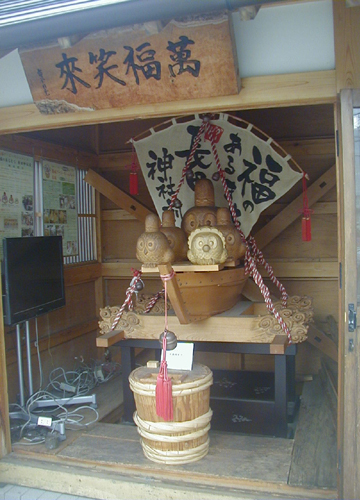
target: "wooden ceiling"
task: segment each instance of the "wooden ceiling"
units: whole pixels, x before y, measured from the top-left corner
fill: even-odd
[[[301,139],[334,137],[334,112],[332,104],[326,105],[302,106],[249,110],[244,110],[233,114],[251,123],[271,137],[276,141]],[[73,147],[79,150],[99,154],[126,151],[131,150],[129,139],[138,135],[152,127],[167,120],[162,119],[136,120],[95,125],[91,125],[33,132],[21,134],[27,137],[34,138],[63,146]]]

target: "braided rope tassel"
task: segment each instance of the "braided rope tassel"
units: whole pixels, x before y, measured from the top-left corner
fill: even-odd
[[[270,279],[278,286],[282,294],[282,304],[285,308],[287,300],[287,294],[285,289],[277,279],[274,274],[272,267],[266,263],[262,253],[257,247],[254,237],[250,237],[247,242],[241,229],[240,224],[237,218],[235,210],[225,177],[224,172],[221,167],[217,151],[213,134],[214,128],[210,123],[206,123],[206,130],[209,136],[212,150],[225,194],[235,226],[240,233],[247,246],[245,257],[245,272],[251,276],[260,289],[265,301],[267,309],[272,313],[287,336],[289,343],[292,343],[291,334],[284,320],[276,310],[271,300],[269,290],[263,281],[263,279],[256,266],[256,262],[251,254],[252,251],[256,259],[264,265],[269,274]]]
[[[126,291],[126,297],[124,302],[115,317],[113,323],[111,327],[111,331],[113,331],[117,325],[123,313],[126,306],[128,306],[128,309],[131,310],[133,309],[132,296],[134,292],[135,294],[136,286],[137,282],[142,282],[141,277],[141,271],[135,270],[133,268],[133,275],[134,275],[131,281],[129,286]]]

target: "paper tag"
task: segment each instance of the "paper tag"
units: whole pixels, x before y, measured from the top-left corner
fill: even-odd
[[[52,423],[52,419],[51,417],[47,417],[41,416],[38,418],[37,425],[42,426],[51,427]]]
[[[192,343],[178,342],[177,347],[170,351],[166,351],[166,358],[167,364],[169,369],[180,370],[186,370],[191,371],[193,363],[193,358],[194,344]]]

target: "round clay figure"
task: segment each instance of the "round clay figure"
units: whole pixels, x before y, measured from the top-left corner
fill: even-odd
[[[188,259],[194,264],[205,265],[216,264],[220,264],[225,262],[227,258],[227,252],[225,246],[225,238],[219,230],[213,227],[201,227],[191,233],[188,239],[188,244],[189,248],[188,253]]]
[[[158,216],[154,214],[150,214],[146,216],[145,223],[145,232],[141,234],[137,241],[136,250],[136,256],[139,261],[150,267],[155,267],[159,264],[165,263],[174,262],[174,253],[170,246],[167,238],[160,230],[160,220]]]

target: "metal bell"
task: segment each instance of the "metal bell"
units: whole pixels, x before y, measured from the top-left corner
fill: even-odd
[[[140,280],[141,281],[137,281],[135,285],[135,290],[137,291],[141,291],[144,287],[144,285],[142,281]]]
[[[177,344],[177,339],[176,335],[172,332],[167,330],[166,333],[166,350],[172,350],[176,348]],[[162,332],[159,338],[159,341],[161,345],[163,344],[163,340],[164,334],[166,332]]]
[[[218,181],[220,179],[220,175],[219,172],[215,172],[212,176],[212,178],[214,181]]]

